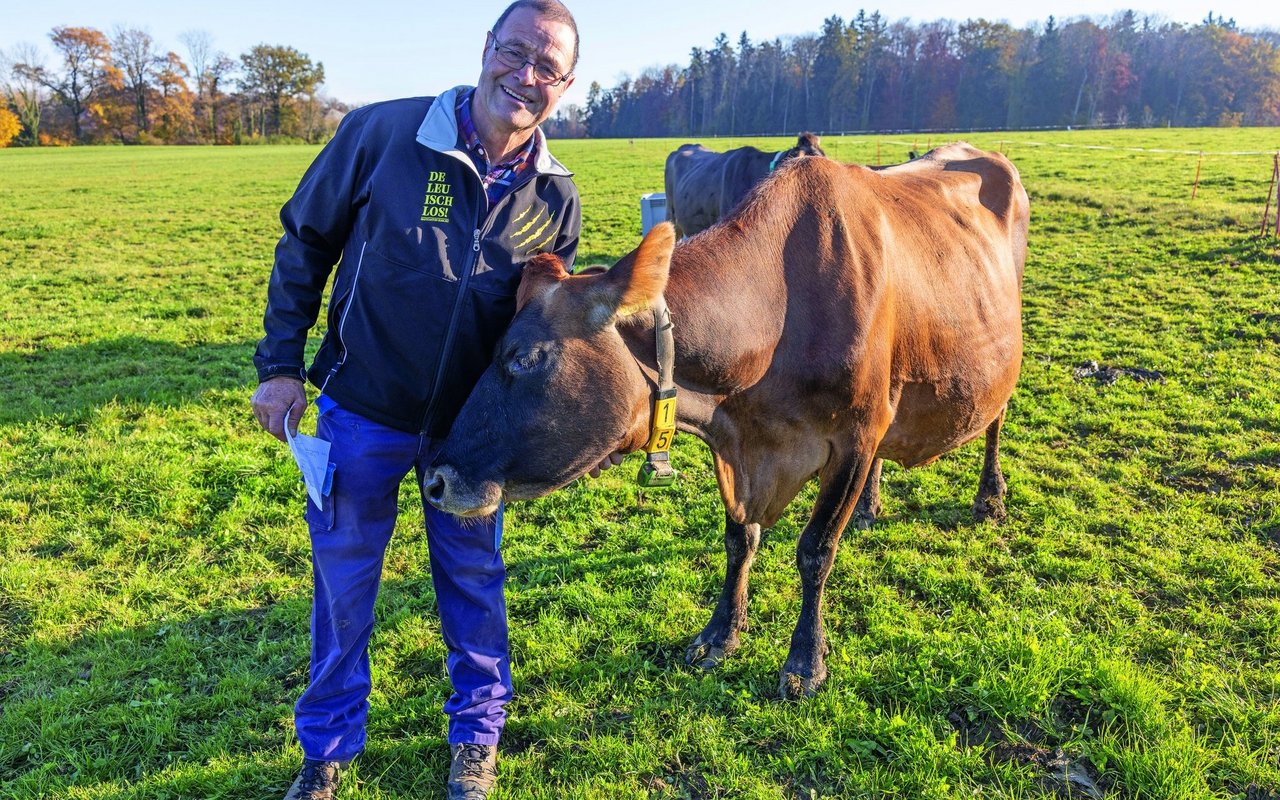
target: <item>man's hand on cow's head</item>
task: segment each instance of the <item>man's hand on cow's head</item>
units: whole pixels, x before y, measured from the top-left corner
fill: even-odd
[[[593,478],[597,478],[604,471],[621,464],[626,456],[621,452],[614,452],[601,461],[597,466],[590,469],[587,473]]]
[[[251,399],[253,414],[262,428],[281,441],[286,441],[284,425],[288,423],[291,432],[295,432],[307,405],[303,381],[299,379],[285,376],[277,376],[269,379],[260,384]]]

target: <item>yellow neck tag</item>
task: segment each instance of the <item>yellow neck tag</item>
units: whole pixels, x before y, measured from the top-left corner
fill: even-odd
[[[676,409],[676,399],[674,390],[671,391],[672,396],[655,400],[651,437],[644,449],[649,453],[658,452],[664,452],[669,450],[675,433]]]

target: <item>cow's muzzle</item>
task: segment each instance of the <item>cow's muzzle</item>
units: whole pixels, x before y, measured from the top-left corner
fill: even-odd
[[[459,517],[484,517],[496,512],[502,498],[502,488],[500,484],[490,481],[481,482],[473,485],[463,480],[452,466],[446,464],[436,466],[422,478],[422,492],[424,499],[437,509]]]

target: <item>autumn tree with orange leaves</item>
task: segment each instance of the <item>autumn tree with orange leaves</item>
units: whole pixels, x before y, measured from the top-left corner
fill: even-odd
[[[186,82],[190,76],[188,68],[177,54],[171,51],[157,63],[155,75],[157,98],[153,106],[154,126],[152,132],[161,141],[176,142],[193,140],[196,133],[195,96]]]
[[[109,36],[91,27],[59,26],[49,34],[57,58],[47,60],[34,46],[22,42],[0,54],[0,109],[6,108],[19,118],[18,145],[117,142],[121,144],[230,143],[272,141],[324,142],[331,136],[348,107],[319,92],[324,78],[324,65],[285,45],[258,45],[236,60],[215,47],[207,31],[187,31],[180,36],[189,60],[163,46],[144,29],[121,25]]]
[[[17,115],[13,113],[6,108],[0,106],[0,148],[6,147],[18,136],[22,129],[22,126]]]
[[[34,68],[32,75],[38,82],[49,89],[70,114],[74,140],[81,141],[85,140],[84,118],[101,109],[94,109],[94,103],[106,92],[121,85],[120,71],[112,64],[110,43],[102,32],[92,28],[60,26],[52,30],[50,38],[61,59],[61,69],[56,71],[48,70],[41,66]]]

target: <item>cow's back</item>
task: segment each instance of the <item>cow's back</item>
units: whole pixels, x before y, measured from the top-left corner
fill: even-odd
[[[1016,167],[1000,153],[982,151],[964,142],[957,142],[931,151],[912,161],[882,169],[879,173],[888,181],[909,187],[915,202],[929,206],[938,194],[959,201],[974,213],[974,218],[962,222],[966,230],[985,218],[978,214],[974,201],[975,186],[977,206],[987,209],[1000,235],[1006,236],[1016,263],[1017,273],[1020,282],[1026,257],[1029,220],[1029,201]]]
[[[698,144],[684,144],[667,157],[664,174],[664,184],[667,200],[669,217],[676,226],[678,235],[690,236],[703,230],[716,222],[719,216],[721,179],[720,170],[723,154],[712,151]]]
[[[721,187],[719,195],[719,218],[727,217],[749,193],[752,188],[768,176],[770,171],[769,166],[775,154],[765,152],[751,146],[744,146],[725,153],[721,168]]]

